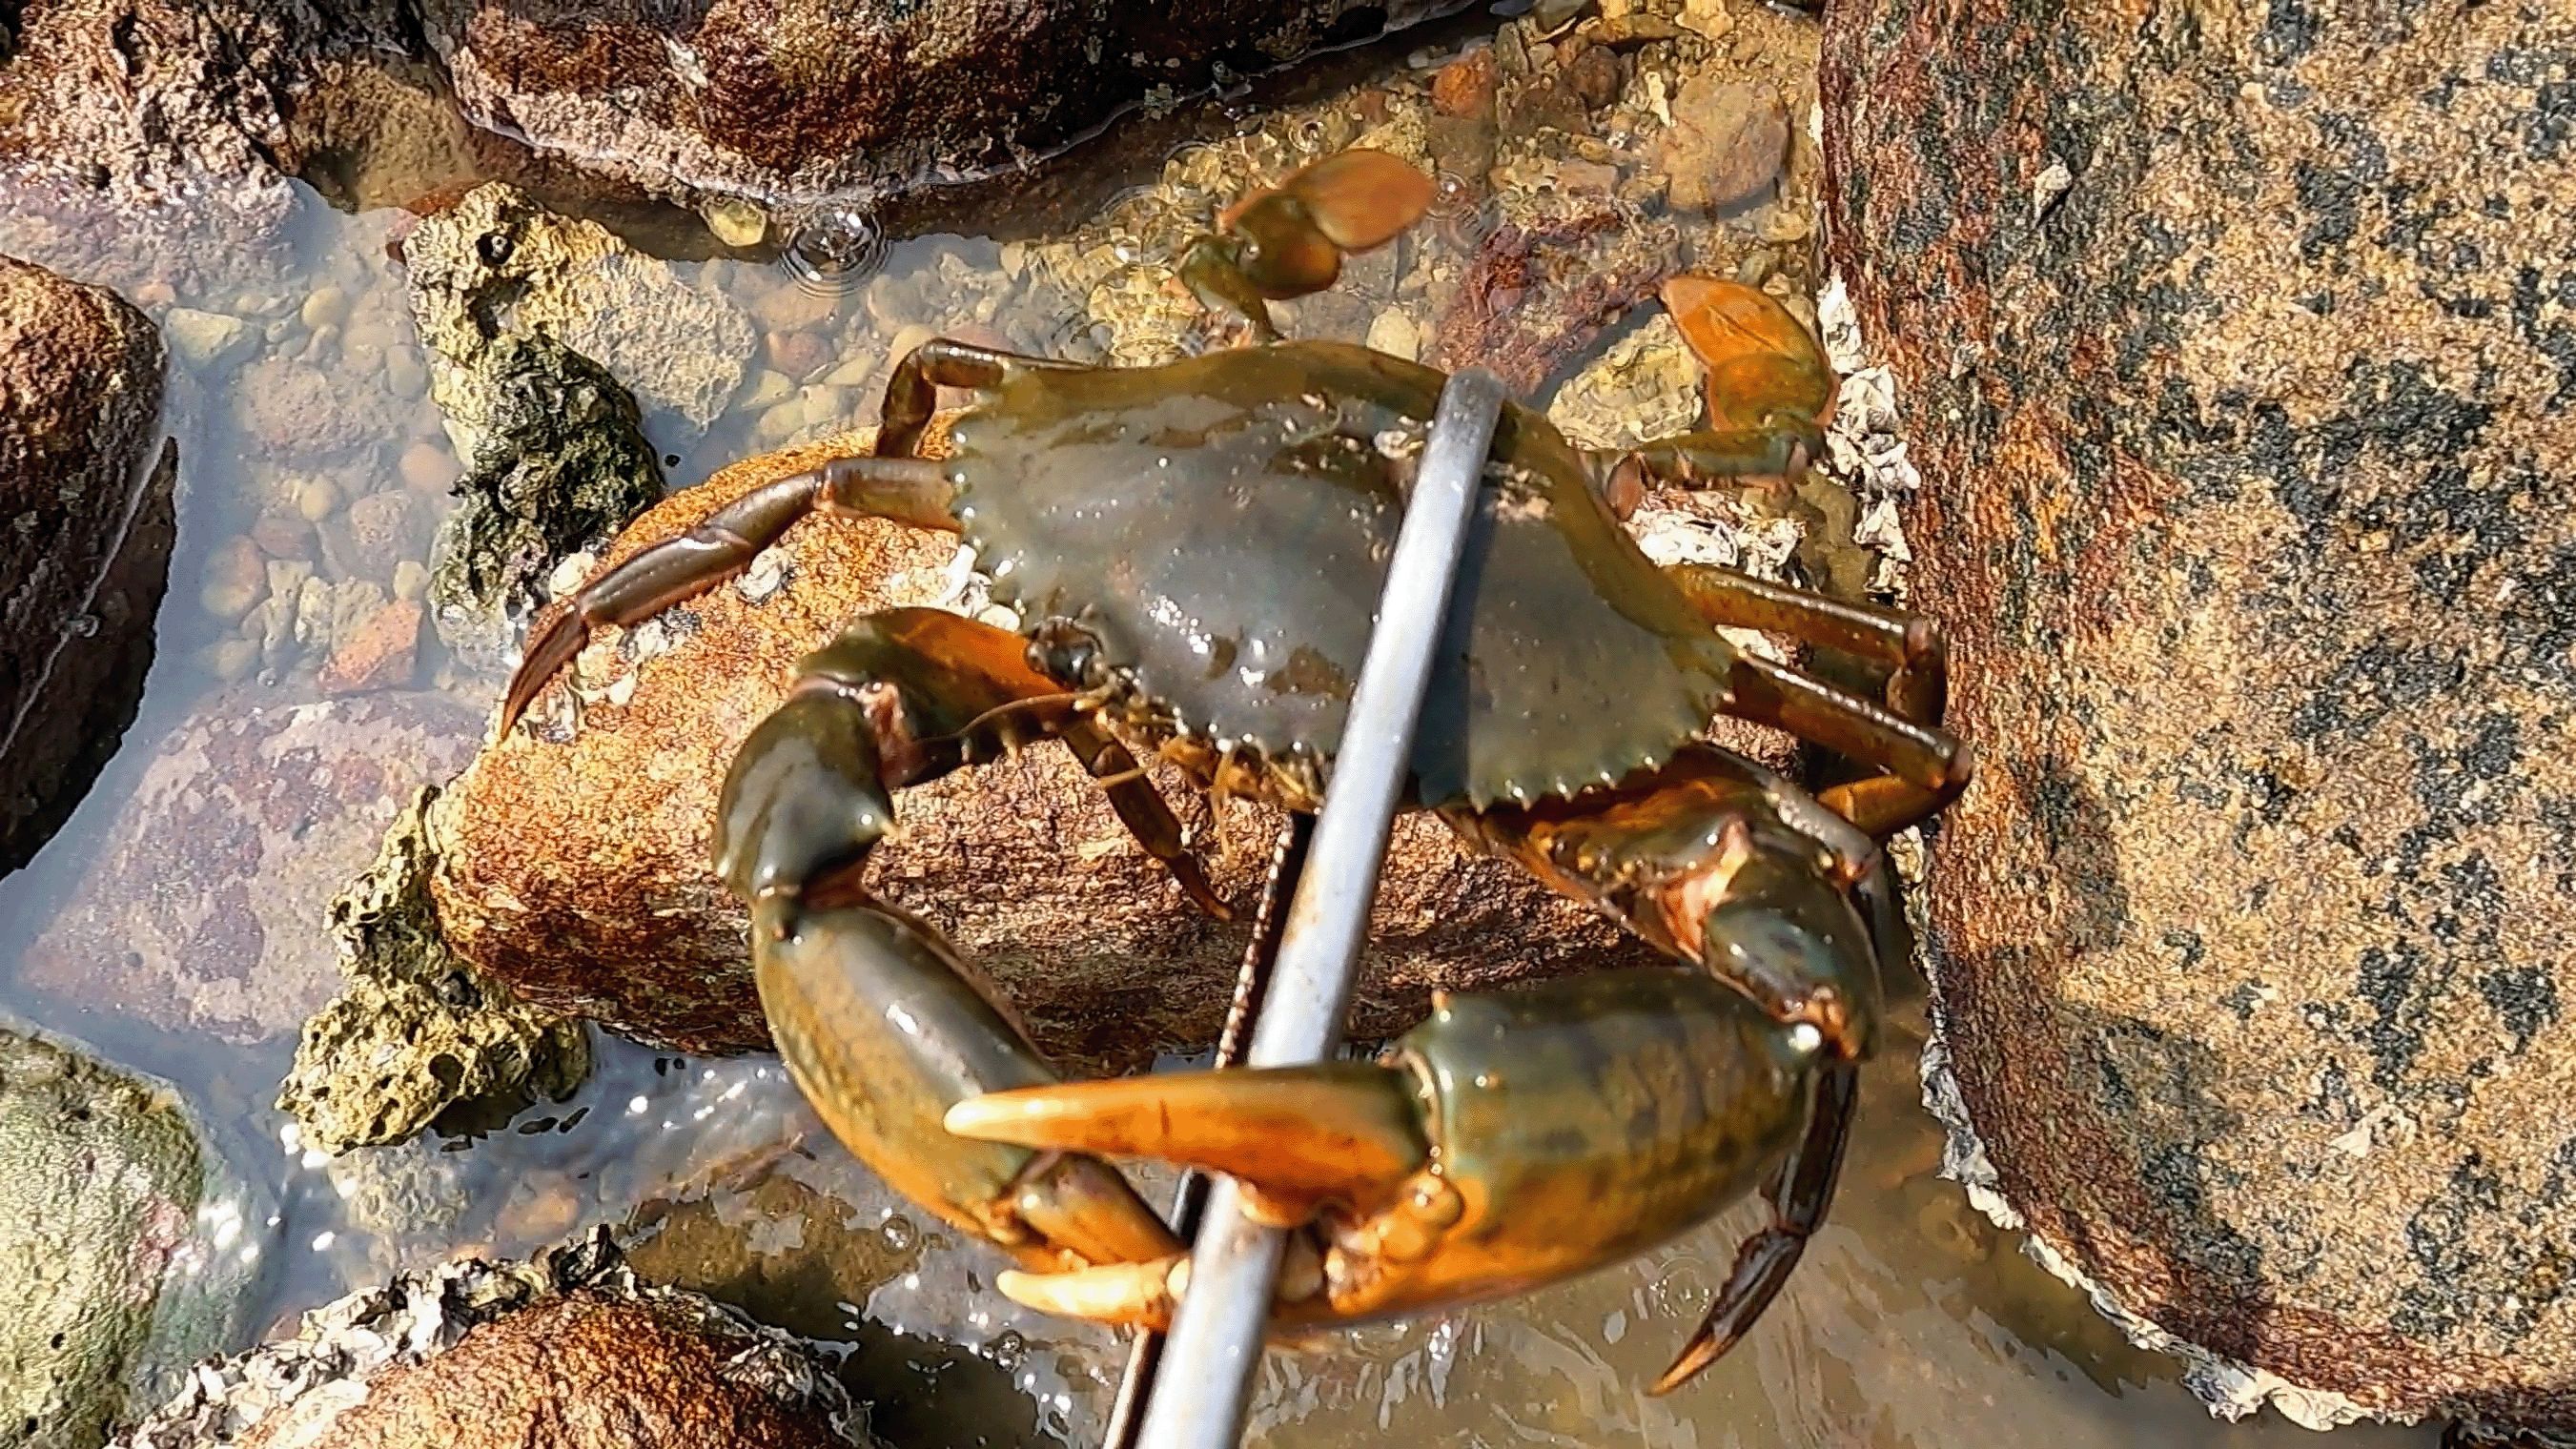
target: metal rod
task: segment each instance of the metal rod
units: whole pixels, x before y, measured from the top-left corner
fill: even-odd
[[[1454,374],[1444,389],[1392,554],[1375,626],[1338,746],[1308,865],[1294,897],[1271,991],[1246,1055],[1249,1066],[1299,1065],[1325,1059],[1339,1044],[1359,949],[1411,758],[1412,742],[1436,649],[1445,631],[1456,569],[1504,396],[1500,382],[1480,369]],[[1193,1252],[1190,1281],[1175,1313],[1158,1388],[1146,1407],[1139,1449],[1236,1449],[1287,1235],[1247,1219],[1235,1180],[1218,1177]]]
[[[1240,1065],[1250,1029],[1267,997],[1284,929],[1289,897],[1302,877],[1314,830],[1314,816],[1292,812],[1279,832],[1213,1063],[1218,1068]],[[1135,1332],[1103,1440],[1103,1449],[1135,1449],[1143,1407],[1150,1398],[1162,1359],[1166,1336],[1149,1327]],[[1207,1175],[1194,1169],[1185,1172],[1176,1190],[1171,1220],[1176,1235],[1192,1240],[1202,1223],[1209,1184]]]

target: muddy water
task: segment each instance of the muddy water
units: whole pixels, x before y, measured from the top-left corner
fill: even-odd
[[[294,1315],[356,1286],[463,1251],[519,1255],[594,1222],[633,1226],[640,1265],[835,1346],[889,1442],[926,1445],[1084,1443],[1096,1435],[1121,1359],[1111,1336],[1022,1314],[988,1288],[998,1260],[913,1217],[823,1134],[770,1059],[681,1060],[602,1038],[598,1073],[571,1099],[459,1123],[423,1142],[329,1158],[304,1151],[272,1102],[300,1018],[332,985],[318,914],[331,886],[363,866],[404,779],[400,769],[337,830],[279,827],[318,844],[297,862],[304,893],[266,919],[246,977],[209,979],[184,943],[164,963],[100,946],[99,922],[141,921],[173,883],[154,874],[155,830],[187,827],[141,809],[157,756],[201,721],[317,704],[316,670],[345,642],[324,622],[305,629],[268,601],[312,578],[347,609],[410,596],[456,471],[389,246],[410,220],[399,204],[457,179],[428,165],[325,176],[338,207],[306,187],[256,259],[82,234],[47,224],[43,197],[0,207],[0,249],[115,286],[160,318],[175,342],[169,424],[183,448],[182,531],[142,716],[113,768],[34,866],[0,883],[0,1006],[177,1082],[201,1106],[246,1172],[275,1192],[254,1334],[288,1331]],[[2276,1418],[2213,1425],[2162,1359],[2136,1351],[1938,1179],[1939,1138],[1902,1045],[1874,1067],[1842,1199],[1780,1304],[1738,1352],[1680,1395],[1652,1400],[1641,1391],[1698,1317],[1756,1208],[1631,1265],[1512,1304],[1353,1334],[1264,1364],[1252,1437],[1273,1444],[1833,1446],[2291,1444],[2306,1434]],[[965,330],[1018,347],[1097,360],[1146,344],[1179,323],[1150,271],[1168,258],[1168,218],[1222,199],[1214,189],[1351,139],[1365,127],[1330,94],[1282,117],[1206,110],[1159,125],[1194,149],[1091,184],[1077,242],[1059,246],[1027,216],[999,215],[986,234],[870,238],[846,217],[771,218],[763,244],[729,252],[682,215],[621,214],[620,228],[669,258],[680,285],[723,298],[752,318],[758,351],[722,415],[703,428],[655,411],[645,421],[676,485],[739,455],[871,418],[889,360],[931,333]],[[1291,332],[1396,345],[1430,334],[1440,289],[1494,221],[1469,197],[1384,266],[1356,268],[1350,295],[1295,308]],[[1771,203],[1679,239],[1692,265],[1811,288],[1812,156],[1796,147]],[[467,741],[497,696],[499,680],[461,667],[426,645],[413,692],[450,701]],[[1786,18],[1755,16],[1732,48],[1738,70],[1790,82],[1812,61]],[[1456,52],[1448,40],[1358,57],[1351,93],[1412,86]],[[1557,386],[1635,329],[1609,336],[1549,379],[1561,403],[1619,404],[1619,390]],[[2345,1430],[2352,1446],[2431,1445],[2429,1430]]]

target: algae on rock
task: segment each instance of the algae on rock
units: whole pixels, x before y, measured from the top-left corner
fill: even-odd
[[[514,620],[542,599],[544,579],[564,555],[600,544],[664,494],[659,458],[645,428],[693,437],[725,409],[757,350],[754,325],[738,303],[633,250],[595,223],[556,216],[508,185],[492,182],[414,227],[400,242],[411,311],[431,364],[431,390],[465,469],[456,489],[466,500],[441,529],[434,555],[430,602],[438,635],[469,664],[496,664],[511,643]]]
[[[59,1043],[0,1021],[0,1445],[12,1449],[88,1449],[101,1443],[130,1398],[167,1394],[185,1363],[220,1346],[232,1331],[241,1294],[259,1256],[245,1235],[253,1218],[229,1174],[172,1088],[125,1073]]]
[[[496,661],[512,640],[513,622],[544,600],[544,583],[560,558],[602,542],[664,494],[658,459],[641,434],[636,406],[608,373],[560,343],[541,337],[504,337],[483,350],[479,381],[484,407],[458,490],[465,500],[441,526],[434,546],[429,595],[437,631],[450,648],[476,662]]]
[[[455,956],[442,937],[427,883],[438,854],[431,808],[439,792],[423,787],[391,827],[376,863],[332,901],[329,920],[349,980],[340,995],[307,1023],[277,1105],[297,1119],[308,1145],[332,1153],[408,1139],[454,1105],[535,1093],[561,1101],[587,1077],[591,1065],[583,1026],[531,1005]]]

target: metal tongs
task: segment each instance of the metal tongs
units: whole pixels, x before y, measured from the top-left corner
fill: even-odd
[[[1286,1066],[1319,1063],[1337,1050],[1432,664],[1447,621],[1454,580],[1505,395],[1501,382],[1480,368],[1454,373],[1443,390],[1391,558],[1378,614],[1318,816],[1296,816],[1282,838],[1217,1062],[1232,1066],[1250,1024],[1246,1066]],[[1110,1449],[1229,1449],[1238,1445],[1286,1240],[1285,1230],[1256,1225],[1243,1214],[1235,1181],[1192,1174],[1183,1183],[1175,1209],[1178,1231],[1195,1237],[1188,1288],[1177,1306],[1168,1342],[1147,1331],[1135,1341],[1106,1441]],[[1294,890],[1284,920],[1278,902]]]

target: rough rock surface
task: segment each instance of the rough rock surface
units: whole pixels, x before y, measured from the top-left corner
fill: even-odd
[[[243,1203],[174,1093],[161,1084],[125,1074],[69,1047],[0,1022],[0,1444],[12,1449],[88,1449],[102,1442],[132,1393],[151,1399],[170,1391],[178,1368],[221,1345],[233,1326],[237,1299],[252,1260]]]
[[[481,663],[500,653],[518,619],[541,599],[543,582],[563,556],[602,542],[664,493],[657,457],[641,433],[634,403],[609,373],[552,338],[504,336],[478,352],[471,379],[439,391],[443,404],[470,388],[479,417],[456,489],[464,501],[441,523],[433,546],[428,596],[437,633],[461,657]]]
[[[66,281],[40,268],[0,256],[0,519],[8,523],[0,535],[0,874],[18,868],[51,836],[90,787],[133,719],[154,649],[154,626],[174,539],[175,443],[155,445],[162,394],[163,347],[149,320],[111,292]]]
[[[305,1024],[294,1064],[277,1104],[300,1122],[305,1143],[327,1152],[409,1139],[452,1105],[535,1093],[560,1101],[588,1076],[588,1038],[580,1025],[523,1005],[510,991],[457,960],[440,935],[427,883],[433,859],[422,820],[435,790],[424,786],[397,817],[373,866],[330,902],[329,924],[348,978],[337,998]]]
[[[871,1443],[833,1376],[790,1339],[695,1294],[638,1286],[603,1231],[521,1265],[464,1260],[344,1298],[306,1315],[301,1334],[201,1368],[182,1392],[117,1442],[126,1449],[507,1449],[540,1444],[553,1449],[863,1449]]]
[[[2301,1416],[2446,1414],[2576,1427],[2576,1123],[2576,957],[2576,529],[2566,505],[2576,478],[2576,209],[2576,16],[2557,6],[2375,6],[2334,18],[2300,0],[2144,7],[1978,1],[1944,10],[1870,2],[1831,11],[1824,83],[1836,253],[1867,335],[1891,354],[1927,487],[1909,518],[1917,603],[1952,623],[1955,727],[1982,751],[1983,777],[1938,832],[1930,943],[1957,1100],[1987,1160],[1961,1160],[2064,1266],[2139,1320],[2198,1347],[2197,1386],[2231,1412],[2271,1394]]]
[[[290,93],[323,66],[325,55],[391,38],[400,6],[380,0],[271,0],[253,5],[214,0],[57,0],[9,9],[12,37],[0,70],[0,165],[29,176],[50,175],[144,204],[230,192],[224,200],[267,206],[281,188],[271,167],[289,142]]]
[[[294,94],[345,55],[394,45],[399,7],[391,0],[50,0],[0,7],[15,43],[0,46],[0,186],[18,217],[92,261],[83,276],[161,276],[178,266],[227,270],[254,253],[258,265],[283,263],[288,249],[280,231],[296,204],[278,168],[295,165],[290,120]]]
[[[448,776],[472,755],[478,723],[471,712],[442,694],[380,693],[313,704],[279,705],[236,693],[218,697],[165,738],[105,833],[105,842],[77,892],[29,950],[23,968],[28,983],[53,994],[111,1007],[167,1027],[205,1031],[240,1044],[288,1034],[331,997],[340,975],[323,916],[335,893],[373,858],[386,827],[419,786]]]
[[[1632,206],[1607,196],[1548,192],[1513,196],[1436,326],[1434,360],[1446,370],[1484,365],[1518,394],[1534,393],[1556,368],[1582,354],[1607,326],[1644,300],[1679,266],[1677,232],[1669,222],[1647,220]]]
[[[784,695],[794,661],[867,608],[947,601],[956,590],[952,540],[872,523],[810,519],[798,524],[745,576],[630,632],[604,633],[579,661],[588,701],[568,742],[563,689],[549,690],[520,731],[484,752],[430,812],[442,859],[432,886],[456,952],[533,1000],[681,1050],[744,1049],[767,1044],[745,957],[743,913],[706,865],[715,796],[734,748]],[[1131,1063],[1158,1046],[1209,1042],[1219,1026],[1245,935],[1194,913],[1164,870],[1133,845],[1089,778],[1057,747],[904,791],[897,802],[905,833],[871,858],[872,885],[951,932],[1029,1015],[1044,1047],[1079,1061]],[[1399,1030],[1423,1010],[1431,987],[1469,988],[1644,959],[1640,948],[1584,909],[1553,897],[1510,866],[1467,856],[1434,820],[1400,821],[1353,1025],[1362,1036]],[[679,532],[727,499],[862,441],[845,438],[748,461],[668,500],[620,537],[607,561]],[[1236,805],[1206,847],[1219,891],[1248,903],[1268,862],[1277,817]],[[1166,778],[1184,820],[1207,818]]]
[[[459,455],[471,457],[473,436],[491,425],[473,410],[468,392],[481,352],[501,338],[534,335],[553,339],[609,372],[634,393],[649,417],[667,413],[691,429],[703,429],[724,409],[758,348],[755,328],[740,304],[707,282],[685,282],[668,264],[637,251],[595,221],[559,216],[508,183],[480,186],[401,236],[401,256],[418,333],[433,357],[433,394],[463,437]]]
[[[511,0],[423,0],[424,28],[470,117],[616,176],[654,187],[695,188],[803,204],[855,192],[892,191],[934,176],[983,173],[1076,140],[1119,110],[1285,63],[1327,41],[1363,38],[1455,5],[1436,0],[1361,5],[1357,0],[1053,0],[1011,5],[917,5],[888,0],[723,0],[677,8],[647,0],[599,0],[534,8]]]

